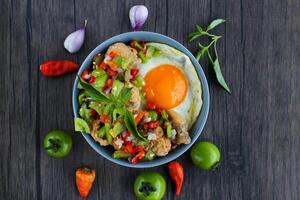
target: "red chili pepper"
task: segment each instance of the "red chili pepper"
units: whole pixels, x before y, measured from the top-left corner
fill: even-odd
[[[113,79],[107,79],[106,83],[105,84],[105,88],[111,88],[113,84]]]
[[[148,129],[149,125],[146,123],[143,124],[144,129]]]
[[[135,118],[135,123],[138,124],[143,118],[146,113],[145,111],[140,111],[142,112],[139,112]]]
[[[162,110],[161,108],[156,108],[156,112],[158,113],[159,116],[161,114]]]
[[[130,74],[131,72],[132,79],[133,79],[138,75],[139,71],[140,70],[136,68],[132,68],[134,69],[131,69]]]
[[[138,145],[139,146],[134,146],[133,149],[133,153],[137,153],[144,150],[144,148],[142,146]]]
[[[92,84],[95,82],[96,78],[93,76],[91,76],[89,80],[89,83]]]
[[[99,65],[99,69],[100,68],[104,70],[107,68],[107,64],[103,62]]]
[[[124,149],[123,149],[125,153],[129,153],[132,154],[133,152],[133,147],[132,143],[127,143],[124,147]]]
[[[89,71],[85,69],[86,70],[82,70],[84,71],[82,72],[80,77],[84,80],[87,81],[90,77]]]
[[[79,192],[79,195],[83,198],[87,198],[88,195],[92,187],[94,181],[96,177],[96,171],[87,167],[82,167],[84,168],[78,168],[76,171],[76,185]]]
[[[138,42],[139,41],[133,40],[130,42],[130,46],[135,49],[140,50],[144,49],[143,48],[143,45]]]
[[[152,110],[156,108],[156,105],[154,103],[148,102],[147,104],[147,108]]]
[[[113,70],[117,69],[118,65],[111,61],[107,61],[106,64]]]
[[[132,161],[131,159],[132,164],[136,164],[144,157],[145,153],[145,151],[143,150],[141,151],[137,154],[137,155],[132,158]]]
[[[107,74],[112,77],[116,77],[118,74],[118,72],[113,70],[109,68],[107,70]]]
[[[182,165],[178,162],[174,161],[168,164],[168,169],[169,175],[174,183],[175,185],[175,193],[178,197],[180,195],[184,179],[184,171]]]
[[[122,134],[122,138],[125,140],[128,139],[126,138],[130,136],[130,132],[127,130],[123,132]]]
[[[44,63],[40,65],[40,70],[43,75],[51,77],[55,76],[59,76],[64,74],[72,72],[78,69],[79,67],[80,66],[76,63],[71,61],[66,60],[62,60],[58,61],[50,60],[51,61],[44,62]]]
[[[107,115],[101,115],[100,118],[100,122],[105,123],[109,123],[110,121],[110,117]]]
[[[149,121],[148,126],[150,129],[154,129],[158,127],[159,125],[159,121],[153,121],[155,122],[150,122]]]
[[[112,50],[109,54],[109,56],[112,60],[117,54],[117,53],[113,51]]]

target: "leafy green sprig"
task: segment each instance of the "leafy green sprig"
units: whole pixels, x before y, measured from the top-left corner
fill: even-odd
[[[217,19],[215,20],[214,20],[209,24],[207,28],[203,28],[198,25],[196,25],[196,31],[188,35],[188,41],[191,42],[198,38],[202,36],[205,36],[209,38],[209,44],[207,45],[203,45],[199,42],[198,41],[199,50],[196,54],[195,56],[198,61],[205,56],[206,56],[213,67],[217,80],[222,87],[229,93],[231,93],[231,92],[225,80],[221,71],[217,50],[217,44],[218,40],[223,36],[214,35],[209,32],[214,29],[217,26],[225,22],[225,20],[223,19]]]
[[[125,125],[129,132],[137,139],[141,141],[147,142],[147,139],[145,138],[138,132],[137,127],[135,123],[133,114],[129,111],[126,108],[126,103],[130,100],[131,96],[131,88],[124,88],[122,89],[117,97],[113,96],[107,96],[103,93],[97,90],[92,86],[89,84],[85,82],[79,77],[78,76],[79,82],[82,87],[93,100],[99,103],[105,104],[107,106],[111,106],[109,107],[113,110],[118,110],[118,113],[121,113],[124,117],[124,119]]]

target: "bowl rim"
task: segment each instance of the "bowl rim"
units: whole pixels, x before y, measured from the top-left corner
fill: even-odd
[[[105,154],[101,148],[106,148],[108,147],[103,147],[96,143],[92,137],[88,134],[81,132],[82,135],[90,146],[99,154],[103,157],[114,163],[125,167],[136,168],[149,168],[159,166],[167,163],[171,161],[176,159],[186,152],[195,142],[201,134],[206,123],[209,111],[209,107],[210,97],[207,79],[201,66],[194,56],[189,50],[176,40],[162,34],[154,32],[144,31],[135,31],[133,32],[127,32],[116,35],[105,40],[98,45],[86,56],[79,69],[73,84],[72,99],[72,103],[74,118],[79,116],[78,113],[78,104],[77,91],[78,77],[84,69],[89,68],[91,64],[91,60],[95,54],[99,52],[98,49],[102,48],[106,49],[112,44],[119,41],[124,41],[127,36],[129,39],[134,39],[139,36],[145,36],[154,37],[162,41],[160,43],[166,44],[180,51],[189,57],[195,68],[198,77],[201,83],[202,93],[202,99],[203,103],[199,114],[196,120],[193,125],[192,129],[194,129],[195,135],[189,144],[181,145],[177,152],[168,155],[151,161],[143,162],[136,164],[130,164],[127,160],[123,159],[116,159],[111,156]],[[175,45],[170,45],[169,43],[173,43]],[[198,121],[200,117],[202,120]],[[151,42],[151,39],[148,41]]]

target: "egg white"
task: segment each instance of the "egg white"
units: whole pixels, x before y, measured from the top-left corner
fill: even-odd
[[[185,76],[188,83],[188,89],[187,94],[184,100],[177,106],[169,110],[176,111],[178,113],[184,118],[189,128],[192,126],[200,112],[203,103],[202,98],[201,82],[198,77],[194,66],[188,56],[172,47],[164,44],[156,43],[147,43],[146,46],[152,46],[162,51],[162,53],[160,56],[148,59],[147,63],[138,65],[140,72],[139,72],[142,77],[145,77],[148,72],[154,68],[160,65],[164,64],[168,64],[175,65]]]

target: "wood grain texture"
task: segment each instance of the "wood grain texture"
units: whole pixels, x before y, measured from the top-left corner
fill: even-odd
[[[207,199],[263,199],[287,199],[296,200],[300,199],[300,113],[300,66],[300,0],[275,1],[271,0],[154,0],[150,1],[134,0],[119,1],[91,0],[82,1],[78,0],[12,0],[0,2],[0,37],[1,45],[0,73],[3,81],[0,88],[3,93],[0,102],[1,131],[0,136],[0,199],[80,199],[75,186],[74,172],[77,166],[87,165],[97,169],[97,178],[88,199],[134,199],[132,185],[136,176],[143,171],[156,171],[167,177],[166,166],[147,169],[131,169],[118,166],[106,160],[93,151],[81,136],[73,131],[73,117],[71,103],[71,92],[75,74],[71,74],[57,78],[45,78],[39,74],[39,64],[48,59],[70,59],[81,63],[91,50],[104,40],[114,35],[131,30],[127,14],[130,7],[137,4],[145,4],[149,10],[149,18],[143,29],[168,35],[195,52],[196,44],[186,43],[186,35],[194,29],[196,24],[206,25],[215,18],[226,18],[226,23],[215,30],[223,36],[218,45],[220,61],[224,75],[233,92],[231,96],[220,89],[211,73],[211,68],[206,61],[201,63],[208,78],[211,96],[211,106],[208,120],[200,140],[212,141],[219,146],[222,152],[222,163],[218,172],[207,172],[199,170],[191,163],[188,152],[177,159],[185,165],[185,182],[181,197],[174,197],[171,182],[167,179],[167,192],[164,199],[168,200],[179,199],[190,200]],[[42,148],[43,139],[47,132],[54,129],[61,129],[73,134],[74,148],[68,157],[61,159],[53,159],[46,155]],[[82,25],[85,19],[89,19],[85,44],[78,54],[71,55],[65,51],[62,44],[66,35]]]

